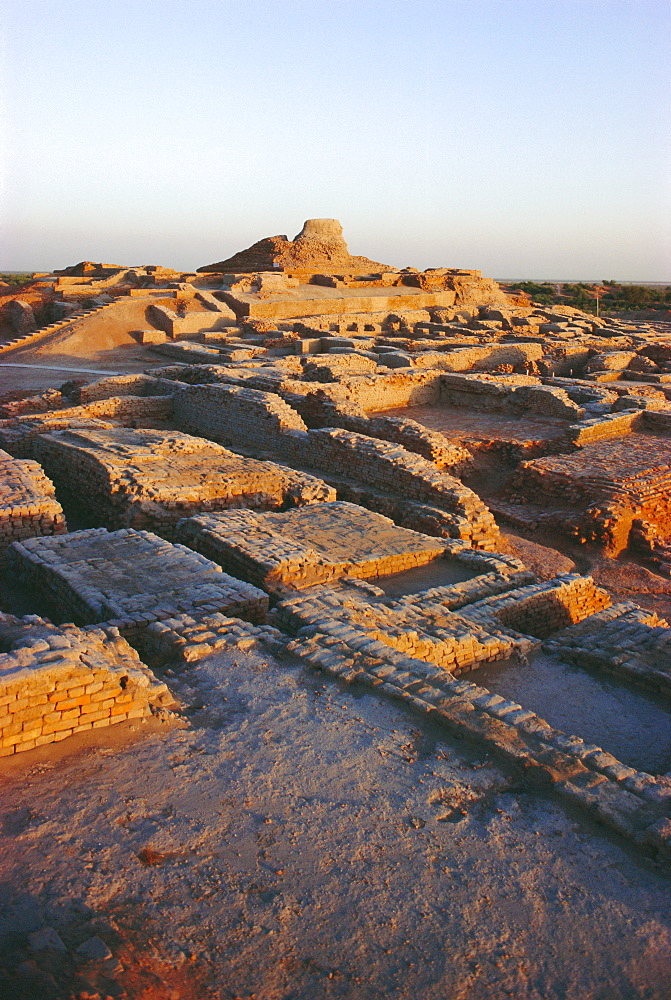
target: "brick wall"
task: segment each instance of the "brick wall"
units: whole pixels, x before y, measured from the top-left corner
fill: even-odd
[[[84,631],[72,626],[57,628],[31,615],[31,619],[14,619],[12,624],[18,633],[10,651],[0,654],[0,756],[7,756],[64,739],[75,734],[150,715],[153,708],[174,702],[168,691],[140,661],[137,653],[113,630],[96,629]],[[8,616],[3,616],[5,628],[0,623],[0,635],[5,632]]]
[[[307,437],[300,440],[292,437],[291,445],[295,450],[294,459],[309,466],[350,477],[380,490],[400,495],[407,500],[431,505],[463,517],[470,524],[472,544],[476,547],[495,547],[499,539],[499,532],[492,516],[480,499],[457,479],[437,469],[431,462],[397,445],[340,429],[317,429],[308,431]]]
[[[204,436],[218,442],[231,445],[281,448],[283,435],[290,431],[306,431],[306,426],[299,414],[284,402],[279,396],[266,392],[234,386],[214,385],[196,385],[179,389],[174,397],[174,421],[180,429]]]
[[[4,551],[11,542],[35,536],[59,534],[66,532],[66,522],[60,503],[56,500],[54,486],[37,462],[30,460],[13,459],[8,453],[0,450],[0,559],[4,558]]]
[[[608,607],[611,602],[607,593],[596,586],[592,578],[568,574],[549,581],[488,598],[463,609],[461,615],[482,625],[498,623],[505,628],[527,635],[543,638]]]

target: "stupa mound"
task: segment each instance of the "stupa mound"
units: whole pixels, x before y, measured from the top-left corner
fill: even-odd
[[[223,261],[200,267],[197,271],[207,273],[242,273],[268,270],[277,271],[319,271],[376,272],[394,269],[365,257],[351,255],[342,234],[342,227],[339,221],[334,219],[310,219],[305,222],[301,231],[292,241],[285,235],[273,236],[262,239],[248,248]]]

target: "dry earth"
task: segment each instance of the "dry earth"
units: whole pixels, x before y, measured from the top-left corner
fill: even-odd
[[[397,706],[329,682],[296,666],[251,651],[212,658],[169,680],[185,704],[190,728],[151,724],[143,737],[117,730],[117,737],[79,738],[17,758],[5,767],[0,822],[2,833],[1,995],[3,1000],[104,996],[140,998],[295,1000],[332,997],[373,998],[564,1000],[662,1000],[668,996],[671,943],[668,873],[600,828],[524,788],[515,774]],[[26,937],[46,924],[56,930],[67,951],[30,951]],[[94,935],[106,942],[113,956],[86,962],[75,948]]]

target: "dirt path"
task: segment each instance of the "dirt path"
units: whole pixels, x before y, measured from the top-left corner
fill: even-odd
[[[207,660],[169,682],[190,705],[191,730],[165,728],[129,742],[104,736],[29,753],[7,766],[1,803],[0,958],[8,972],[0,980],[0,997],[66,998],[85,981],[91,989],[136,1000],[230,998],[288,1000],[346,997],[356,1000],[501,1000],[667,999],[671,958],[669,875],[600,828],[523,789],[516,776],[403,709],[372,695],[323,683],[320,676],[252,652]],[[30,953],[26,936],[46,924],[58,931],[67,951]],[[75,948],[95,934],[114,952],[107,962],[77,962]]]

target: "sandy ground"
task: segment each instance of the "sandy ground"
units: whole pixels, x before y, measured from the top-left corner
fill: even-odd
[[[85,318],[39,345],[9,352],[0,356],[0,397],[11,392],[38,392],[50,388],[57,388],[66,381],[77,377],[76,372],[88,373],[92,371],[119,373],[140,372],[149,367],[159,367],[165,364],[165,359],[138,344],[130,335],[130,331],[149,326],[145,318],[147,300],[121,301],[109,309]],[[33,370],[24,366],[35,366]]]
[[[430,429],[444,433],[450,440],[460,442],[466,447],[471,443],[491,441],[506,441],[517,443],[548,440],[560,436],[567,425],[562,421],[531,418],[526,414],[518,417],[492,412],[476,412],[459,407],[440,404],[440,406],[418,405],[411,408],[412,419]],[[370,412],[368,416],[408,417],[408,409],[403,407]]]
[[[671,969],[671,920],[668,873],[602,829],[523,788],[517,776],[400,707],[366,693],[322,683],[321,676],[257,653],[213,657],[168,681],[188,705],[189,729],[152,725],[146,735],[111,731],[22,755],[5,767],[1,808],[0,996],[5,1000],[105,995],[138,998],[236,998],[268,1000],[408,998],[426,1000],[545,1000],[556,997],[566,1000],[666,1000]],[[26,936],[47,924],[58,932],[66,952],[30,951]],[[114,953],[105,961],[84,961],[75,948],[95,935]]]

